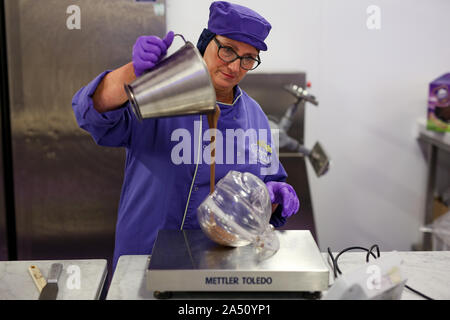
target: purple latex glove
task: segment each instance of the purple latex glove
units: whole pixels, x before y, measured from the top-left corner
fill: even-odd
[[[282,205],[282,216],[287,218],[296,213],[299,209],[300,203],[295,191],[292,186],[286,183],[282,182],[269,181],[266,184],[270,197],[272,203],[276,203]]]
[[[174,33],[171,31],[167,33],[164,39],[160,39],[159,37],[155,36],[142,36],[137,39],[135,44],[133,48],[133,54],[132,59],[135,72],[136,76],[139,77],[147,71],[154,67],[166,54],[168,49],[172,43],[174,38]]]

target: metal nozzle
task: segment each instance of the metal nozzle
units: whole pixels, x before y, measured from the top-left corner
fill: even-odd
[[[314,96],[310,94],[304,89],[297,85],[293,84],[288,84],[290,85],[285,85],[283,88],[293,95],[300,101],[300,100],[304,100],[309,102],[317,106],[318,102]]]

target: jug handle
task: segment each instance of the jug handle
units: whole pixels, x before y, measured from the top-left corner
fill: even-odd
[[[182,38],[185,43],[185,44],[189,41],[186,41],[186,40],[182,34],[174,34],[174,37],[178,36]]]

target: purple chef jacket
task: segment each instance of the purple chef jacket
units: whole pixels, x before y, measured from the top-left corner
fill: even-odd
[[[119,109],[103,113],[94,110],[92,96],[102,79],[110,71],[105,71],[74,95],[72,105],[79,126],[90,133],[98,145],[113,147],[124,147],[126,151],[126,159],[124,180],[121,192],[116,229],[113,265],[114,270],[119,257],[125,255],[150,254],[159,229],[180,229],[184,220],[183,229],[195,229],[200,228],[196,217],[197,209],[201,203],[209,194],[210,168],[207,156],[209,147],[208,121],[205,115],[196,115],[145,119],[140,123],[132,112],[128,102]],[[223,149],[217,138],[216,161],[216,182],[222,178],[231,170],[253,173],[264,181],[286,181],[287,175],[272,147],[270,129],[267,118],[259,105],[236,85],[233,105],[218,103],[221,113],[218,122],[218,130],[222,133]],[[225,151],[230,144],[227,129],[265,129],[269,134],[258,136],[257,145],[250,145],[250,138],[245,145],[245,162],[237,160],[237,155],[229,162],[231,155]],[[281,204],[273,215],[270,222],[276,227],[283,225],[287,219],[281,216]],[[255,161],[250,161],[249,150],[256,149],[263,152],[261,157],[257,156]],[[268,175],[261,174],[263,169],[271,166],[277,170]],[[242,152],[242,147],[235,139],[234,152]],[[203,145],[199,148],[199,136]],[[180,159],[191,160],[180,163]],[[202,136],[198,135],[201,126]],[[182,146],[192,147],[183,149]],[[187,141],[189,134],[191,139]]]

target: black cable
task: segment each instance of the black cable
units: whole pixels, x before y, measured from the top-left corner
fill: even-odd
[[[434,300],[434,299],[416,290],[405,284],[405,287],[415,293],[419,295],[428,300]]]
[[[344,253],[351,250],[362,250],[368,252],[368,256],[370,254],[375,258],[376,258],[375,254],[371,252],[366,248],[357,246],[353,246],[355,247],[350,247],[343,250],[337,255],[335,261],[336,259],[336,268],[339,274],[342,274],[341,270],[339,269],[338,262],[339,257]]]
[[[375,245],[372,245],[368,252],[366,256],[366,263],[370,262],[369,261],[370,254],[371,254],[374,248],[376,248],[377,252],[377,256],[379,259],[380,255],[380,252],[379,247],[376,243]]]
[[[332,253],[330,248],[328,246],[328,253],[331,259],[333,267],[334,279],[338,278],[337,277],[337,274],[336,263],[335,259]]]

